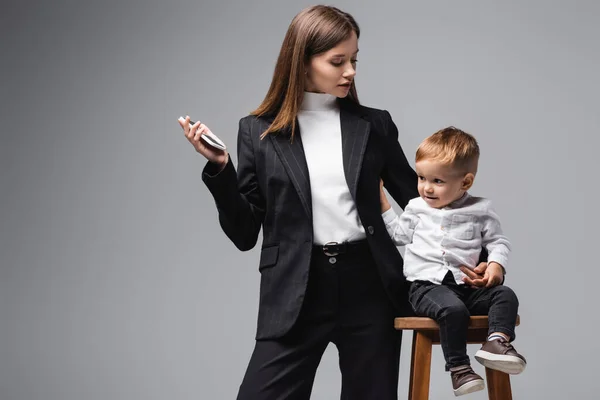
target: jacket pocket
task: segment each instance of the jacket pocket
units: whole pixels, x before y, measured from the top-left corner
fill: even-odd
[[[261,251],[259,266],[259,271],[273,266],[277,263],[279,250],[279,245],[270,245],[272,246],[264,247]]]
[[[466,240],[470,240],[474,238],[474,216],[470,215],[462,215],[458,214],[452,216],[451,232],[451,236],[452,236],[458,239]]]

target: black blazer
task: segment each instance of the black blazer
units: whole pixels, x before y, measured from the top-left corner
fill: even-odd
[[[272,118],[248,116],[240,119],[238,138],[238,164],[237,176],[231,160],[219,174],[214,164],[208,163],[203,172],[203,180],[214,197],[219,213],[219,221],[225,233],[240,250],[249,250],[255,246],[262,225],[263,241],[259,264],[261,276],[257,339],[279,338],[291,328],[299,314],[306,290],[313,238],[310,182],[302,143],[298,127],[294,140],[290,143],[290,130],[270,134],[261,141],[260,136],[272,122]],[[416,174],[409,164],[398,142],[398,131],[388,112],[357,105],[347,100],[339,100],[340,106],[344,172],[352,196],[354,200],[385,289],[400,315],[411,312],[406,299],[406,283],[403,273],[403,260],[387,232],[381,216],[379,189],[380,177],[391,195],[401,207],[405,207],[409,200],[418,196]]]

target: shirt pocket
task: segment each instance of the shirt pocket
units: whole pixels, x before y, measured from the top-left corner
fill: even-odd
[[[464,240],[472,240],[474,237],[475,228],[474,230],[474,216],[470,215],[458,214],[452,215],[452,220],[450,233],[453,238]]]

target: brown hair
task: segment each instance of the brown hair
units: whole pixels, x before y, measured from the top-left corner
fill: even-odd
[[[306,64],[312,57],[327,51],[346,39],[354,32],[359,37],[361,33],[356,22],[351,15],[331,6],[317,5],[303,10],[295,16],[289,26],[280,50],[270,87],[263,101],[258,108],[251,113],[256,116],[274,116],[273,122],[261,136],[262,139],[268,134],[291,126],[291,134],[293,139],[295,128],[296,117],[304,95]],[[358,100],[355,85],[353,81],[347,98],[357,104]]]
[[[425,160],[431,160],[440,162],[461,169],[461,172],[469,172],[476,174],[480,152],[478,144],[475,138],[471,135],[457,128],[451,126],[440,130],[427,138],[420,144],[416,152],[416,161]]]

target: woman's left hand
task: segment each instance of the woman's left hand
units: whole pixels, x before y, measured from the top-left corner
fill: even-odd
[[[380,179],[380,200],[381,212],[383,213],[390,209],[392,207],[391,206],[385,194],[383,180]]]

